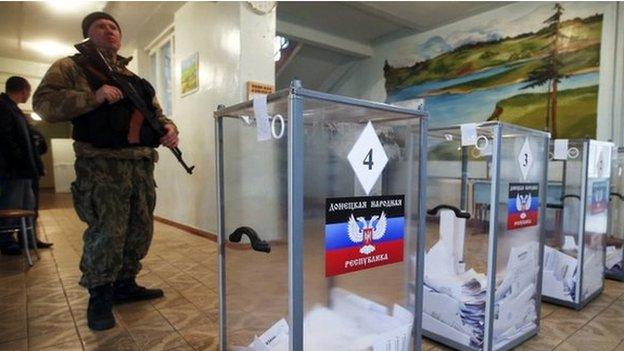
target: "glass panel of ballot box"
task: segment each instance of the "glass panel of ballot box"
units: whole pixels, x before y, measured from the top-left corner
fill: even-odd
[[[409,304],[409,296],[415,286],[422,286],[422,263],[417,270],[418,252],[423,250],[424,225],[426,169],[426,116],[425,112],[310,91],[294,81],[289,89],[216,111],[218,210],[220,317],[220,350],[304,350],[308,351],[345,350],[419,350],[421,346],[420,320],[422,304]],[[422,290],[416,289],[417,300],[421,301]]]
[[[427,337],[459,350],[508,350],[518,345],[537,333],[539,326],[541,263],[543,244],[543,223],[549,134],[499,122],[488,122],[480,124],[466,124],[458,127],[430,130],[429,135],[426,244],[423,302],[423,334]]]
[[[606,244],[605,271],[605,277],[614,280],[624,281],[624,183],[624,148],[620,147],[613,152],[611,172],[611,188],[609,200],[609,226]]]
[[[552,141],[550,147],[548,200],[542,295],[544,301],[578,309],[582,308],[602,292],[604,279],[605,249],[608,220],[608,203],[612,144],[593,140],[574,140],[558,139]]]

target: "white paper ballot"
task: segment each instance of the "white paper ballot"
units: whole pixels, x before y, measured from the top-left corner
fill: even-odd
[[[551,247],[545,245],[544,250],[544,261],[543,278],[542,295],[562,300],[575,302],[576,298],[577,260],[577,259]]]
[[[587,298],[601,288],[602,288],[604,280],[604,260],[603,251],[586,246],[583,265],[583,270],[582,299]]]
[[[447,253],[451,260],[450,265],[453,269],[453,274],[460,274],[465,271],[464,256],[465,231],[466,223],[466,219],[456,217],[455,213],[450,210],[444,209],[440,211],[440,223],[439,228],[440,238],[439,242],[442,243]]]
[[[456,342],[460,344],[466,345],[470,345],[471,338],[469,334],[463,333],[455,329],[426,313],[423,313],[423,319],[422,324],[424,329],[435,334],[443,336]]]
[[[577,250],[577,246],[574,237],[569,235],[565,235],[564,238],[564,242],[562,246],[562,250],[566,251],[573,252]]]
[[[414,316],[409,310],[397,305],[393,306],[392,315],[389,314],[389,309],[377,303],[340,288],[333,288],[330,292],[330,301],[331,309],[320,305],[314,306],[306,315],[304,319],[304,349],[308,351],[408,351]],[[247,347],[233,347],[237,351],[288,351],[289,327],[283,318],[259,337],[255,337],[252,343]]]
[[[436,319],[455,329],[466,333],[471,331],[465,329],[460,315],[461,307],[459,301],[445,294],[438,293],[428,287],[424,287],[423,292],[423,311],[431,316],[435,316]]]
[[[542,295],[566,301],[574,302],[573,298],[566,289],[562,281],[557,278],[554,271],[550,270],[544,270],[543,272]]]
[[[269,329],[258,338],[262,343],[262,344],[267,346],[268,348],[273,349],[282,344],[288,345],[289,326],[285,319],[281,319]]]
[[[535,282],[539,268],[538,265],[539,244],[535,241],[519,247],[514,247],[511,249],[504,278],[496,290],[495,297],[498,300],[507,295],[518,296],[526,287]]]
[[[622,263],[623,257],[623,250],[622,248],[618,248],[615,246],[607,246],[606,251],[606,260],[605,265],[607,269],[611,269],[617,266]]]
[[[555,139],[554,143],[554,147],[553,158],[557,160],[566,160],[568,156],[568,139]]]
[[[498,309],[497,318],[494,324],[494,334],[509,333],[509,328],[514,330],[510,332],[512,335],[527,322],[532,323],[536,318],[535,307],[535,303],[530,303],[536,291],[535,284],[529,284],[524,290],[514,297],[510,296],[506,297],[498,302]]]
[[[266,95],[256,95],[253,99],[253,106],[254,114],[256,121],[257,141],[263,141],[270,140],[271,138],[270,122],[267,110],[267,99]]]
[[[425,255],[425,284],[423,292],[423,327],[426,331],[443,336],[464,345],[480,348],[483,344],[485,330],[486,276],[471,269],[459,274],[454,274],[450,264],[452,260],[452,250],[447,250],[447,242],[452,241],[441,232],[441,238]],[[519,337],[536,328],[536,283],[539,270],[539,243],[531,242],[524,245],[511,248],[506,269],[497,286],[495,296],[495,314],[493,339],[494,345],[502,345]]]

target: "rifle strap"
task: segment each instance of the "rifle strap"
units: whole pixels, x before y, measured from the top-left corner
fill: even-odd
[[[102,84],[102,85],[108,82],[108,78],[102,73],[95,68],[90,64],[85,61],[82,66],[89,71],[92,75],[99,79]]]

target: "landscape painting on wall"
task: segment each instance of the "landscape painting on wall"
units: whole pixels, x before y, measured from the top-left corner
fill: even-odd
[[[407,47],[403,46],[397,53],[386,60],[384,71],[387,102],[391,103],[425,97],[425,107],[431,115],[430,126],[437,127],[472,122],[498,120],[537,129],[550,131],[555,138],[596,138],[596,128],[603,3],[574,3],[532,2],[515,4],[523,11],[495,11],[494,14],[505,13],[505,19],[486,14],[446,27],[434,35],[420,36]]]

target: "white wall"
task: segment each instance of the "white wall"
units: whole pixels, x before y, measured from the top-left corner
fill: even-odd
[[[621,87],[624,80],[623,66],[624,58],[624,33],[624,7],[621,3],[613,2],[603,2],[587,5],[593,8],[604,7],[600,68],[600,78],[597,137],[600,140],[613,140],[619,145],[623,145],[624,129],[622,103],[624,94]],[[374,54],[372,58],[361,61],[348,78],[332,93],[383,102],[386,100],[385,81],[383,69],[385,59],[392,57],[413,54],[415,44],[424,38],[429,38],[437,33],[449,31],[455,26],[507,18],[508,13],[517,13],[521,11],[526,11],[530,3],[515,3],[426,32],[392,41],[382,43],[374,47]],[[582,3],[576,3],[575,6],[582,6]]]
[[[161,158],[156,168],[156,181],[158,185],[158,197],[156,215],[187,225],[214,233],[216,232],[216,193],[213,112],[219,104],[230,105],[246,100],[246,81],[255,80],[274,85],[273,39],[275,31],[275,12],[261,16],[251,11],[247,3],[188,2],[176,12],[174,22],[175,43],[174,48],[175,65],[174,78],[173,118],[180,131],[180,144],[185,160],[197,166],[193,175],[187,175],[167,149],[159,149]],[[182,97],[179,84],[180,62],[196,52],[199,54],[199,69],[200,87],[198,92]]]
[[[617,2],[617,22],[615,34],[615,56],[613,57],[614,67],[613,75],[614,87],[612,110],[611,115],[613,116],[612,135],[612,140],[619,146],[624,146],[624,122],[622,121],[624,118],[624,4],[621,2]]]
[[[75,160],[76,158],[73,147],[73,139],[65,138],[66,139],[52,138],[50,143],[50,147],[54,172],[54,188],[56,193],[69,193],[71,184],[76,178],[74,167]]]

